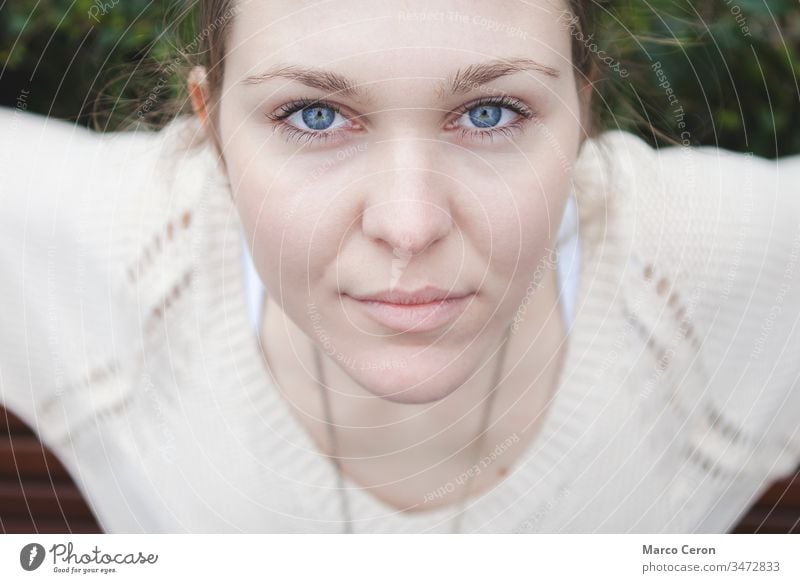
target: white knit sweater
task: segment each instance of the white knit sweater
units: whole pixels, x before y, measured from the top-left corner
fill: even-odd
[[[248,319],[243,287],[241,224],[208,148],[169,155],[191,122],[177,121],[159,133],[102,135],[30,115],[2,110],[0,120],[0,306],[0,400],[27,421],[63,461],[107,532],[339,532],[341,527],[335,474],[274,386]],[[725,532],[773,480],[792,472],[800,461],[800,286],[795,280],[800,274],[800,157],[775,162],[717,150],[672,148],[656,152],[630,133],[610,132],[586,144],[575,170],[581,247],[580,283],[562,379],[537,439],[512,467],[505,481],[470,503],[462,525],[467,532]],[[347,479],[355,532],[447,532],[451,507],[414,514],[398,513]]]

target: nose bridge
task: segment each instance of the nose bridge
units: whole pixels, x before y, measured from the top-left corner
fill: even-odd
[[[435,140],[406,136],[383,141],[376,145],[372,168],[380,169],[369,183],[364,203],[362,225],[364,233],[370,238],[383,241],[392,247],[394,252],[409,256],[420,253],[436,241],[446,236],[452,227],[448,182],[453,182],[440,172],[439,151]]]
[[[401,201],[414,202],[418,204],[436,204],[437,193],[436,185],[440,180],[434,145],[433,141],[420,138],[403,138],[386,142],[386,147],[389,151],[388,160],[387,187],[383,199],[390,202]]]
[[[436,140],[419,134],[411,129],[405,131],[402,128],[393,133],[391,137],[376,142],[376,152],[382,159],[383,167],[394,172],[407,171],[423,171],[427,172],[437,167],[438,146]],[[398,120],[398,126],[403,120]]]

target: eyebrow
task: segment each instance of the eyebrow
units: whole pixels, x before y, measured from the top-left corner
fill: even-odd
[[[437,96],[442,99],[449,94],[454,95],[463,94],[493,81],[501,77],[524,71],[534,71],[554,79],[560,78],[560,71],[529,58],[512,58],[508,59],[495,59],[481,63],[473,64],[458,70],[437,86]],[[240,83],[246,85],[256,85],[275,79],[288,79],[328,93],[343,95],[356,101],[367,102],[371,100],[371,95],[363,87],[344,76],[328,70],[297,65],[280,65],[261,73],[244,78]]]

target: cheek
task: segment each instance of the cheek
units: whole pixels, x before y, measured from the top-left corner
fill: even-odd
[[[495,204],[485,205],[491,214],[489,218],[490,238],[485,249],[491,249],[490,261],[493,269],[505,283],[526,280],[539,263],[549,258],[555,246],[564,206],[571,189],[571,172],[563,163],[549,153],[529,158],[524,169],[506,169],[503,173],[503,182],[498,186],[504,190],[495,199]]]
[[[283,296],[298,296],[298,290],[314,289],[315,282],[322,277],[327,265],[333,265],[341,236],[334,229],[330,218],[334,210],[326,202],[335,186],[321,181],[317,185],[310,184],[302,164],[287,165],[278,173],[268,170],[278,165],[266,161],[268,157],[264,156],[262,161],[241,166],[234,162],[228,166],[238,212],[248,239],[254,241],[253,260],[257,270],[269,293],[276,297],[281,291]]]

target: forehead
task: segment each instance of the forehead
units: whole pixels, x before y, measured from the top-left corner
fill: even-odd
[[[528,57],[566,72],[571,66],[571,40],[567,29],[566,4],[563,0],[496,0],[489,1],[437,0],[399,2],[390,0],[340,0],[321,2],[298,0],[238,0],[226,50],[226,76],[235,81],[250,75],[271,64],[286,63],[335,69],[365,82],[371,82],[406,77],[439,79],[451,73],[454,67],[493,58]]]

